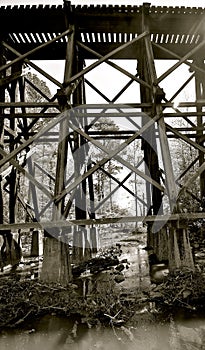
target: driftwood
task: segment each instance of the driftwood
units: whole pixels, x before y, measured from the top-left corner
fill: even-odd
[[[93,258],[88,261],[83,262],[79,264],[77,265],[79,266],[73,266],[72,271],[73,277],[78,277],[83,273],[87,271],[90,271],[91,274],[96,274],[100,272],[104,271],[112,267],[120,264],[119,258],[110,256],[111,257],[97,257]]]

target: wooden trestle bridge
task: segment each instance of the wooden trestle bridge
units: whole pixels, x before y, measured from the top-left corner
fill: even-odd
[[[1,177],[0,208],[0,231],[5,236],[15,232],[27,232],[33,234],[40,230],[44,230],[44,257],[42,279],[68,281],[70,277],[70,265],[66,238],[73,227],[73,255],[83,258],[83,246],[96,249],[96,226],[114,223],[145,222],[148,227],[148,239],[160,259],[169,258],[170,267],[192,266],[187,229],[188,222],[204,218],[205,178],[204,146],[205,68],[205,8],[155,7],[148,3],[137,6],[110,6],[104,5],[76,6],[69,1],[64,1],[63,5],[5,6],[0,6],[0,137],[1,141],[0,154]],[[114,212],[108,217],[95,209],[100,207],[94,189],[95,175],[101,170],[115,182],[118,189],[122,188],[144,205],[145,215],[115,217]],[[104,170],[104,165],[112,160],[144,181],[145,193],[142,199],[139,192],[135,194],[124,181]],[[177,178],[173,166],[173,158],[170,143],[173,139],[186,144],[196,151],[196,156]],[[104,74],[104,82],[107,86],[105,94],[98,86],[99,81],[89,81],[89,73],[97,68],[104,70],[105,63],[127,79],[127,83],[119,89],[114,98],[110,88],[112,76]],[[57,87],[53,97],[47,96],[43,88],[35,85],[25,74],[25,67],[30,67]],[[49,150],[56,146],[54,157],[55,170],[51,175],[47,161],[38,163],[38,157],[33,157],[44,142]],[[40,67],[40,61],[60,61],[64,67],[64,80],[60,81]],[[143,156],[140,167],[121,154],[137,140],[141,140]],[[122,125],[117,130],[103,129],[95,127],[101,117],[112,119]],[[200,209],[183,212],[183,197],[185,193],[191,201],[195,199]],[[120,97],[129,90],[136,95],[136,100],[119,102]],[[189,75],[181,82],[178,68],[187,66]],[[171,65],[158,74],[156,66],[159,61],[162,67],[166,59]],[[52,181],[50,186],[36,175],[34,164],[40,173]],[[117,147],[106,147],[106,139],[118,139]],[[35,92],[36,100],[28,99],[27,86]],[[93,149],[100,150],[102,157],[96,161],[93,157]],[[88,88],[94,92],[92,102],[87,102]],[[188,86],[191,100],[185,100],[183,92]],[[130,71],[129,62],[136,62],[137,70]],[[198,185],[198,195],[192,193],[193,183]],[[174,91],[173,96],[168,98],[172,74],[171,86]],[[103,204],[110,199],[111,194],[102,199]],[[121,64],[122,60],[127,60],[126,69]],[[97,94],[103,103],[96,102]],[[43,207],[39,202],[44,195]],[[181,181],[185,175],[186,181]]]

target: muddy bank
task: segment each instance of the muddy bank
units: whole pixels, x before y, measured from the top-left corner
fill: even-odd
[[[41,269],[42,259],[25,259],[16,270],[11,273],[2,274],[0,280],[0,330],[11,329],[20,329],[33,320],[41,319],[47,315],[54,315],[68,319],[78,318],[78,323],[91,327],[98,325],[120,327],[128,325],[134,326],[142,321],[146,323],[154,320],[158,322],[166,322],[179,313],[188,313],[189,317],[203,314],[205,298],[205,277],[203,267],[199,268],[194,272],[186,269],[178,270],[167,276],[159,283],[151,283],[148,256],[145,246],[145,234],[119,237],[118,242],[99,251],[98,255],[86,262],[73,266],[73,282],[64,287],[58,284],[45,284],[40,281],[39,274]]]
[[[205,338],[205,314],[204,310],[205,294],[205,265],[203,256],[204,248],[196,252],[196,272],[183,269],[163,276],[162,280],[157,280],[155,284],[150,277],[148,253],[146,246],[146,234],[126,233],[115,231],[108,244],[102,244],[104,248],[99,250],[98,254],[88,261],[73,265],[73,281],[65,287],[55,283],[51,284],[42,283],[39,279],[43,258],[24,257],[15,271],[7,269],[1,274],[0,283],[0,349],[9,350],[37,350],[42,348],[46,350],[60,350],[64,349],[81,350],[106,350],[113,349],[144,350],[157,349],[170,350],[174,349],[183,350],[203,349]],[[107,232],[103,242],[107,242]]]

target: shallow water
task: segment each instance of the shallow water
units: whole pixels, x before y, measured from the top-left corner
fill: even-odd
[[[67,319],[53,315],[48,315],[30,322],[23,328],[19,329],[5,330],[0,333],[0,350],[63,350],[67,349],[74,350],[162,350],[205,350],[205,316],[201,317],[197,316],[178,315],[174,320],[172,319],[166,322],[162,321],[154,314],[152,309],[144,307],[136,312],[132,321],[126,325],[116,327],[112,323],[105,327],[99,325],[92,327],[79,318]],[[130,288],[132,289],[139,288],[143,289],[148,287],[150,283],[147,253],[143,248],[144,244],[138,241],[142,238],[138,235],[136,241],[129,240],[122,242],[122,254],[119,259],[127,259],[129,263],[129,268],[124,270],[125,280],[117,286],[123,289]],[[42,261],[25,259],[19,272],[25,279],[25,273],[30,279],[35,278],[40,274]]]
[[[205,318],[194,318],[167,322],[163,324],[158,322],[154,322],[154,318],[148,322],[141,322],[134,327],[123,326],[119,327],[115,327],[111,325],[107,327],[97,326],[89,328],[87,324],[82,324],[77,320],[71,320],[54,316],[45,316],[41,319],[28,324],[26,328],[20,330],[6,331],[2,332],[0,339],[0,350],[60,350],[64,349],[79,350],[92,350],[96,349],[103,350],[160,350],[184,350],[205,349]]]

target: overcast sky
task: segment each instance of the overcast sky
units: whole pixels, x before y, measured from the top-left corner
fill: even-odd
[[[110,5],[114,4],[125,5],[125,4],[132,5],[142,5],[144,1],[153,4],[151,5],[174,6],[197,7],[205,7],[205,1],[203,0],[152,0],[148,1],[144,0],[145,1],[135,0],[82,0],[74,0],[70,2],[77,5],[80,4],[105,4]],[[54,5],[63,4],[63,0],[0,0],[0,5],[32,5],[45,4]]]

